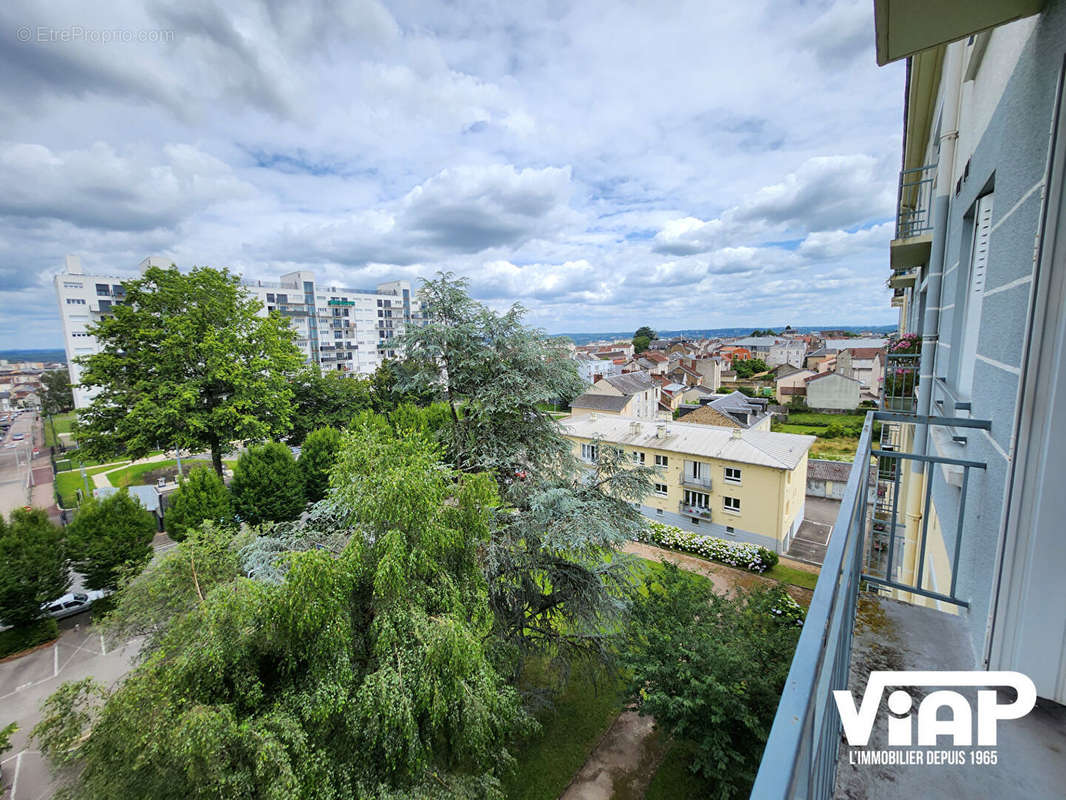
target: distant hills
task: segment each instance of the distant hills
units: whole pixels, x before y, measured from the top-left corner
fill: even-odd
[[[660,338],[672,338],[676,336],[684,336],[690,338],[730,338],[750,335],[754,329],[753,327],[736,328],[665,330],[658,331]],[[897,325],[863,326],[831,325],[821,326],[792,326],[792,332],[807,333],[828,330],[840,330],[858,333],[866,331],[887,334],[897,330]],[[625,332],[577,333],[568,333],[550,334],[556,337],[569,337],[577,346],[600,340],[629,339],[633,334],[632,330]],[[785,329],[782,327],[772,329],[779,332]]]
[[[11,350],[0,350],[0,360],[6,360],[12,362],[21,362],[25,361],[34,362],[66,362],[66,355],[64,349],[13,349]]]

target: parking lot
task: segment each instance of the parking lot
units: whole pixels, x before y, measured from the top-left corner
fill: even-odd
[[[40,719],[40,704],[63,682],[92,676],[104,684],[113,683],[127,672],[137,651],[137,641],[115,649],[108,649],[99,634],[91,629],[89,612],[59,622],[63,633],[57,642],[28,654],[0,664],[0,726],[16,721],[20,727],[13,739],[13,749],[3,756],[3,789],[10,791],[10,800],[25,800],[50,796],[52,788],[48,767],[42,756],[29,742],[29,734]]]

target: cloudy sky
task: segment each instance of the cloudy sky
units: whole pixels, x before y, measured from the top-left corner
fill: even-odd
[[[210,0],[112,0],[108,3],[4,1],[0,13],[0,347],[60,346],[61,336],[51,279],[67,253],[79,254],[89,272],[132,274],[145,255],[164,255],[185,269],[194,264],[224,265],[258,278],[309,267],[331,283],[356,287],[447,270],[470,277],[473,294],[499,309],[516,300],[530,309],[529,320],[551,332],[625,330],[647,323],[659,328],[890,323],[887,252],[900,152],[904,67],[876,68],[870,0],[830,2],[502,2]]]

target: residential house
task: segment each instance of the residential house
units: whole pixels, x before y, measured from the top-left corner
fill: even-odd
[[[861,384],[859,380],[834,372],[823,372],[804,378],[807,404],[811,409],[824,410],[856,410],[861,402],[860,396]]]
[[[789,403],[795,397],[806,397],[806,379],[818,374],[809,369],[800,369],[786,364],[776,371],[775,384],[775,396],[778,403],[784,405]]]
[[[815,372],[823,372],[832,371],[835,366],[836,360],[836,355],[828,352],[825,348],[820,348],[807,354],[805,361],[805,367]]]
[[[686,412],[683,418],[685,422],[745,429],[770,430],[772,416],[768,411],[768,401],[764,398],[752,398],[738,391],[727,394],[719,395],[699,399],[700,407]]]
[[[642,358],[649,364],[648,371],[654,375],[661,375],[666,374],[670,364],[670,360],[669,356],[659,351],[649,350],[642,354]]]
[[[754,543],[784,553],[804,518],[807,456],[815,437],[754,430],[732,429],[673,421],[652,421],[598,414],[587,414],[562,420],[563,431],[573,444],[575,454],[592,467],[599,456],[599,447],[618,447],[636,463],[657,469],[653,492],[642,500],[640,509],[644,516],[698,533]]]
[[[630,373],[604,378],[598,381],[583,394],[571,402],[572,414],[576,415],[593,411],[625,415],[643,419],[655,419],[658,414],[660,387],[647,373]],[[604,397],[615,399],[604,400]]]
[[[786,364],[798,368],[803,366],[807,350],[805,341],[792,339],[777,339],[770,347],[766,362],[768,366],[773,367]]]
[[[753,357],[752,351],[745,347],[734,345],[723,345],[717,349],[716,354],[722,358],[726,362],[731,365],[733,360],[748,360]]]
[[[876,348],[846,348],[837,354],[835,371],[846,376],[855,378],[859,380],[864,391],[878,393],[883,379],[885,350]]]
[[[725,363],[723,358],[715,356],[704,356],[685,360],[686,366],[698,374],[700,384],[717,392],[722,382],[722,373]]]

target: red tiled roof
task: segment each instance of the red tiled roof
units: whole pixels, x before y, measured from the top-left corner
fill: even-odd
[[[848,348],[852,355],[852,359],[865,360],[871,360],[876,358],[881,354],[882,350],[878,348]]]

